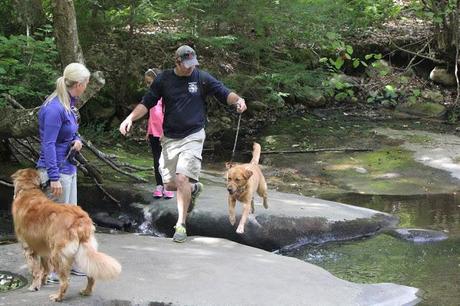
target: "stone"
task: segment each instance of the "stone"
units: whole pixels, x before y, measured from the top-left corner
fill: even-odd
[[[456,79],[454,74],[450,72],[446,69],[444,68],[436,67],[430,72],[429,79],[436,83],[446,86],[454,86],[457,84]]]
[[[432,230],[412,228],[394,228],[396,229],[391,229],[385,232],[389,235],[403,240],[418,243],[430,243],[445,240],[449,237],[444,232]]]

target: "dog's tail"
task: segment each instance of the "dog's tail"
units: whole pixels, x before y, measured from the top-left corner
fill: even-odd
[[[254,142],[253,146],[252,159],[250,163],[253,164],[258,164],[259,162],[261,151],[261,147],[258,143]]]
[[[78,268],[80,269],[90,277],[103,280],[108,280],[116,278],[121,272],[121,266],[119,262],[115,259],[110,256],[103,253],[97,251],[97,243],[94,236],[92,234],[88,241],[81,242],[76,255],[75,260]]]

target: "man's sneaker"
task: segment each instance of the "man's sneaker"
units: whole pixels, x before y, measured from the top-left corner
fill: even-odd
[[[186,241],[187,237],[186,228],[185,229],[185,224],[180,224],[182,225],[177,225],[173,228],[175,228],[175,232],[173,236],[173,241],[176,242],[181,243]]]
[[[73,268],[72,268],[70,272],[72,275],[79,276],[85,276],[87,275],[83,272],[77,270]]]
[[[188,213],[189,213],[194,209],[196,202],[197,199],[200,195],[203,189],[204,188],[202,183],[200,182],[198,182],[193,185],[195,185],[195,189],[191,194],[191,200],[188,209]]]
[[[56,273],[54,272],[49,272],[51,273],[47,276],[46,283],[49,284],[55,284],[59,283],[59,279]]]
[[[157,185],[153,193],[153,197],[156,198],[161,198],[163,195],[163,186],[161,185]]]
[[[164,199],[170,199],[174,197],[174,193],[173,191],[169,191],[165,189],[163,189],[163,195]]]

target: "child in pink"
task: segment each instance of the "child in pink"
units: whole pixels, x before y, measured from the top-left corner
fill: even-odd
[[[157,185],[153,193],[154,198],[159,198],[164,197],[165,199],[169,199],[174,197],[174,193],[172,191],[168,191],[164,188],[162,179],[161,175],[159,171],[159,161],[162,149],[160,139],[163,134],[163,116],[164,118],[162,98],[160,99],[155,107],[152,107],[149,112],[149,117],[147,129],[147,133],[150,146],[152,151],[154,164],[154,171],[156,183]],[[145,82],[149,87],[154,80],[156,76],[160,71],[157,69],[148,69],[145,73]]]

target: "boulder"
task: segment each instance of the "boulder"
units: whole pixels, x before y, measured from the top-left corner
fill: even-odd
[[[455,86],[457,83],[456,79],[454,74],[449,71],[445,68],[436,67],[430,72],[429,79],[436,83],[446,86]]]
[[[391,236],[404,240],[417,243],[426,243],[435,242],[445,240],[449,237],[444,232],[432,230],[412,228],[396,228],[392,229],[386,231],[385,233]]]

